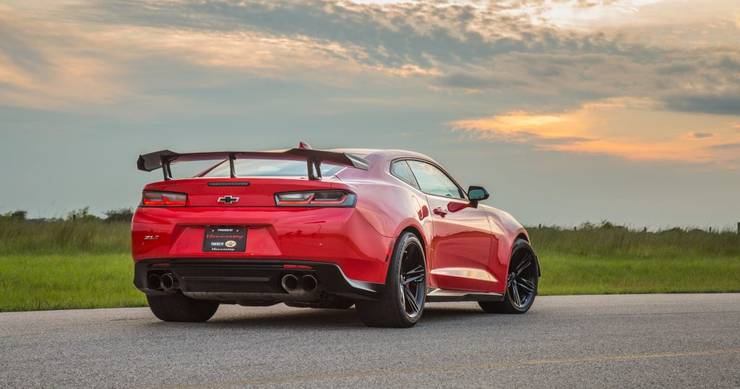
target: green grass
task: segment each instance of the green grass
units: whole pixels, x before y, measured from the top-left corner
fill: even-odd
[[[133,265],[130,254],[63,254],[61,255],[14,255],[0,256],[0,311],[20,311],[54,309],[130,307],[142,306],[146,304],[143,294],[133,286]]]
[[[604,222],[600,227],[588,224],[574,230],[548,227],[529,229],[530,235],[539,256],[543,273],[540,286],[540,293],[546,295],[570,294],[655,293],[702,292],[740,292],[740,235],[733,231],[711,232],[695,229],[690,230],[674,229],[655,232],[631,230]]]
[[[651,293],[706,292],[740,292],[740,260],[737,256],[699,257],[683,256],[678,258],[670,257],[639,258],[631,257],[603,257],[566,254],[544,250],[539,253],[543,275],[540,281],[540,295],[586,294]]]
[[[0,256],[0,311],[44,310],[55,309],[117,307],[145,306],[144,295],[133,287],[133,263],[129,254],[42,254],[40,255],[10,255]]]
[[[657,232],[634,231],[606,223],[599,226],[585,225],[576,230],[547,227],[528,229],[541,262],[543,276],[540,283],[540,292],[545,295],[572,294],[621,293],[732,292],[740,292],[740,235],[734,232],[714,232],[674,229]],[[29,221],[0,217],[0,311],[145,306],[145,297],[132,285],[133,265],[130,255],[129,224],[124,222],[109,222],[88,218],[73,220]]]
[[[596,256],[606,258],[673,258],[678,259],[687,258],[707,258],[720,256],[733,257],[740,260],[740,235],[735,231],[710,232],[697,229],[686,230],[675,228],[656,232],[631,230],[605,222],[599,226],[587,224],[575,230],[550,227],[528,228],[533,243],[537,249],[549,252],[578,255],[591,257]]]
[[[13,253],[18,254],[80,253],[127,253],[130,249],[130,223],[116,222],[106,222],[95,219],[71,220],[33,220],[21,221],[0,217],[0,255]]]

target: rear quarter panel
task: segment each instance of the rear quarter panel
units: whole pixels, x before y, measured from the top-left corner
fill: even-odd
[[[432,226],[429,219],[430,212],[424,195],[388,173],[388,162],[382,161],[375,164],[369,178],[362,177],[362,173],[348,169],[338,177],[358,195],[357,209],[378,232],[382,235],[396,240],[404,229],[412,228],[418,231],[427,252],[428,252],[432,234]],[[389,249],[387,257],[390,258],[393,248],[393,244]]]

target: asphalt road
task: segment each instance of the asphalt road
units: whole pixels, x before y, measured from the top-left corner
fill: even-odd
[[[163,323],[156,320],[146,308],[56,311],[0,314],[0,387],[145,387],[167,388],[280,386],[285,387],[568,387],[740,387],[740,294],[675,295],[646,295],[539,297],[531,313],[516,316],[483,314],[475,304],[430,304],[421,323],[412,329],[373,329],[362,326],[353,310],[341,311],[288,308],[282,305],[266,308],[223,306],[210,322],[202,324]]]

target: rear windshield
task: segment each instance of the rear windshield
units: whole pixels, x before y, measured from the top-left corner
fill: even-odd
[[[285,160],[247,159],[237,159],[234,164],[235,166],[235,173],[237,177],[258,177],[262,176],[273,177],[303,177],[307,176],[307,161]],[[230,177],[230,169],[228,161],[223,161],[214,168],[201,175],[203,177]],[[333,176],[344,167],[325,163],[321,163],[321,170],[322,176]]]

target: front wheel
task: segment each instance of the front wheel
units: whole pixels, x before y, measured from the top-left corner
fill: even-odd
[[[521,314],[526,312],[531,308],[537,294],[538,285],[539,271],[534,251],[526,240],[521,239],[515,242],[511,261],[509,265],[509,273],[507,277],[507,288],[503,301],[497,302],[479,302],[480,307],[486,312],[491,313]]]
[[[215,313],[219,306],[218,302],[199,300],[188,298],[180,293],[169,295],[147,295],[149,306],[154,315],[161,320],[171,322],[204,322],[210,319]]]
[[[378,301],[358,301],[356,305],[360,318],[366,326],[381,327],[410,327],[416,324],[422,316],[426,297],[426,264],[423,246],[420,240],[413,233],[407,232],[399,236],[389,267],[386,285],[383,294]]]

